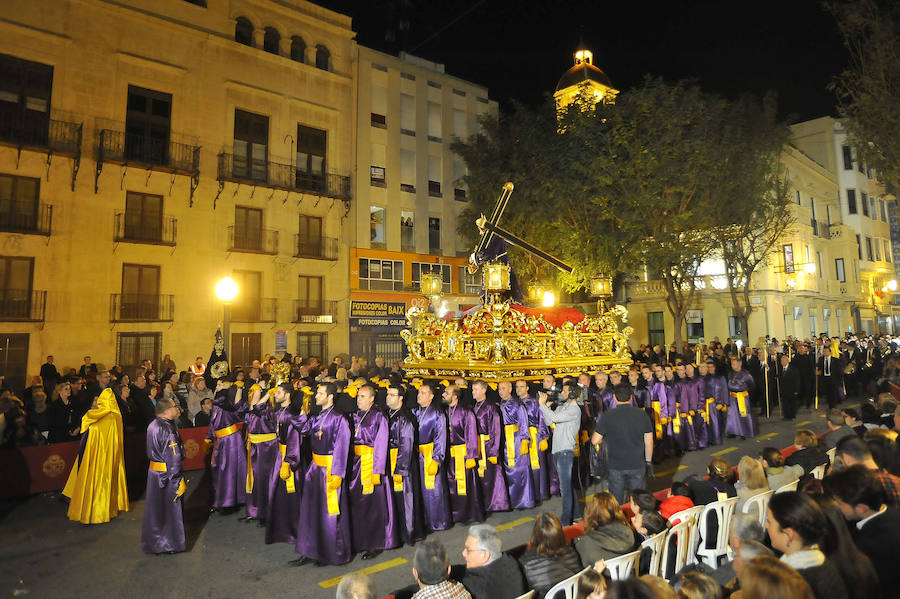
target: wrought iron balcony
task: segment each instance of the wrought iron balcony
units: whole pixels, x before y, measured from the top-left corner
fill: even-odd
[[[231,314],[231,320],[234,322],[267,323],[273,323],[277,321],[277,298],[253,298],[243,302],[232,304],[230,308]]]
[[[168,138],[155,138],[108,129],[102,129],[100,133],[98,149],[98,163],[106,162],[149,167],[153,169],[182,174],[195,175],[199,173],[199,146],[176,142]]]
[[[26,206],[18,205],[12,203],[8,211],[0,212],[0,231],[49,236],[51,232],[52,218],[52,206],[42,203],[30,203]]]
[[[110,322],[172,322],[174,318],[174,295],[148,294],[132,294],[111,294],[110,309]]]
[[[0,322],[44,322],[46,306],[46,291],[40,290],[14,289],[0,289]]]
[[[25,116],[7,113],[0,113],[0,142],[22,148],[31,148],[69,156],[79,156],[81,151],[82,135],[82,124],[53,119],[42,115],[36,116]]]
[[[338,259],[339,251],[339,246],[337,238],[323,237],[312,239],[295,234],[294,239],[295,257],[318,259],[334,261]]]
[[[177,219],[170,216],[159,216],[152,218],[145,216],[131,214],[119,211],[115,213],[115,219],[114,242],[138,243],[169,246],[175,246],[177,234]]]
[[[351,197],[350,176],[334,173],[314,173],[299,169],[294,165],[276,160],[258,160],[251,157],[222,152],[218,156],[218,181],[222,184],[226,181],[260,186],[280,190],[307,193],[349,201]]]
[[[250,229],[244,228],[236,229],[233,224],[227,228],[228,234],[228,251],[265,254],[274,255],[278,254],[278,245],[279,233],[277,230],[265,229]]]
[[[293,323],[308,323],[331,324],[336,322],[337,310],[337,301],[323,300],[298,299],[294,300]]]

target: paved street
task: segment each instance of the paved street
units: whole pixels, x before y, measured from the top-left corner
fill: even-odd
[[[405,547],[384,553],[370,563],[357,559],[343,567],[286,566],[295,556],[292,546],[263,544],[263,529],[237,521],[238,515],[207,517],[208,481],[201,470],[189,473],[186,519],[189,551],[173,556],[147,556],[138,551],[144,501],[133,499],[131,511],[104,525],[87,526],[71,522],[65,518],[66,507],[55,493],[36,496],[23,501],[0,503],[0,596],[129,597],[271,597],[333,598],[338,576],[368,567],[381,595],[411,583],[410,564],[413,548]],[[694,472],[703,472],[711,454],[720,454],[734,464],[743,455],[757,455],[762,446],[784,447],[792,443],[795,428],[824,429],[823,415],[802,410],[794,422],[785,422],[774,416],[771,421],[760,420],[760,437],[751,440],[729,439],[723,445],[692,453],[657,466],[658,478],[649,486],[654,490],[667,487],[674,478],[680,479]],[[505,547],[526,542],[534,516],[543,511],[560,512],[560,499],[554,499],[530,511],[493,514],[487,521],[501,528]],[[453,562],[460,562],[467,528],[459,526],[433,536],[447,545]]]

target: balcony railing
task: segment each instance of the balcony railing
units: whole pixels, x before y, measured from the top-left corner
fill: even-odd
[[[6,113],[0,113],[0,142],[17,146],[45,150],[58,154],[74,156],[80,155],[82,139],[82,124],[58,120],[39,116],[35,117],[25,117],[18,115]]]
[[[813,231],[814,235],[828,239],[832,238],[832,225],[831,225],[824,221],[811,220],[811,224]]]
[[[126,212],[115,212],[115,221],[114,242],[138,243],[169,246],[175,246],[177,234],[177,219],[170,216],[159,216],[155,218],[137,215],[132,215]]]
[[[98,163],[108,162],[139,165],[184,174],[199,174],[199,146],[176,142],[168,138],[160,139],[103,128],[100,132],[98,151]]]
[[[337,310],[337,301],[299,299],[294,301],[294,309],[292,322],[297,323],[309,323],[330,324],[336,322]]]
[[[277,230],[265,229],[236,229],[233,224],[227,228],[228,234],[228,251],[276,255],[278,251],[279,232]]]
[[[298,257],[329,260],[334,261],[338,259],[339,249],[338,241],[336,238],[322,237],[315,239],[305,238],[298,234],[294,235],[294,256]]]
[[[51,232],[52,218],[52,206],[41,203],[30,203],[26,206],[13,204],[12,210],[5,212],[0,212],[0,231],[49,236]]]
[[[238,322],[272,323],[277,321],[277,298],[253,298],[241,303],[236,303],[231,306],[231,321]]]
[[[0,322],[41,322],[45,321],[46,299],[46,291],[19,289],[1,289],[0,294]]]
[[[170,295],[125,293],[127,294],[111,294],[110,305],[110,322],[172,322],[174,318],[174,296]]]
[[[257,160],[250,157],[222,152],[218,156],[218,181],[223,182],[228,181],[255,185],[282,190],[308,193],[345,200],[350,200],[351,194],[350,177],[335,173],[314,173],[302,170],[291,164],[274,160]]]

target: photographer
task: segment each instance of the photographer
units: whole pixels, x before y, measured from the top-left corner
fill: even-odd
[[[577,403],[581,390],[575,383],[566,383],[562,388],[559,396],[565,400],[553,410],[548,406],[549,396],[545,389],[538,392],[540,408],[548,425],[554,424],[555,428],[553,433],[551,450],[558,475],[563,507],[561,520],[563,527],[572,524],[576,506],[572,484],[572,478],[574,459],[574,449],[580,427],[581,417],[581,411]]]

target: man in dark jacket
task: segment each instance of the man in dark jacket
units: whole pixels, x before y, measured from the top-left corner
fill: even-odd
[[[790,361],[786,354],[781,354],[780,358],[781,366],[781,370],[779,374],[779,383],[780,399],[784,420],[795,420],[801,387],[800,373]]]
[[[470,527],[463,552],[466,562],[465,572],[459,579],[475,599],[513,599],[525,593],[525,586],[523,576],[517,561],[510,556],[502,553],[502,544],[495,528],[487,524],[480,524]]]

